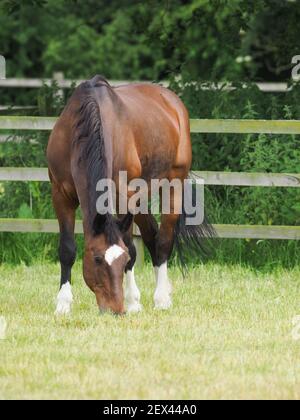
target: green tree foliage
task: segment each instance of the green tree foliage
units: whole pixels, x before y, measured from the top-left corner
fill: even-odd
[[[251,2],[244,0],[150,0],[146,2],[131,0],[89,0],[85,1],[69,0],[28,0],[22,1],[2,0],[0,6],[0,53],[6,56],[8,63],[8,75],[13,76],[51,76],[54,71],[62,71],[70,78],[86,78],[99,72],[112,79],[142,79],[157,80],[176,74],[185,73],[192,80],[244,80],[249,77],[263,79],[290,78],[291,57],[298,53],[298,36],[297,29],[300,16],[299,1],[273,0],[256,0]]]

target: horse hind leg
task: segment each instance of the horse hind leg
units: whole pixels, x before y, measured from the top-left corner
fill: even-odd
[[[158,309],[165,310],[170,308],[172,304],[172,286],[168,276],[168,260],[170,259],[174,245],[174,237],[176,225],[179,219],[182,208],[182,194],[183,182],[181,178],[176,178],[175,176],[170,179],[176,179],[179,183],[175,183],[175,187],[170,187],[170,206],[168,212],[164,213],[164,205],[162,208],[161,224],[156,241],[156,259],[155,264],[156,286],[154,297],[155,308]],[[161,202],[163,199],[162,194],[161,196]]]
[[[154,295],[154,299],[155,309],[166,310],[170,308],[172,304],[172,287],[171,282],[168,276],[168,261],[172,253],[174,240],[174,231],[178,218],[176,215],[163,215],[161,225],[156,244],[156,250],[157,256],[155,268],[156,283],[156,287]]]
[[[157,266],[156,243],[157,238],[159,230],[157,221],[152,214],[137,214],[135,217],[135,222],[139,228],[143,241],[149,252],[152,260],[153,266],[155,267]]]
[[[57,304],[55,314],[58,315],[66,315],[70,313],[73,300],[73,297],[71,285],[71,271],[76,258],[76,245],[74,236],[75,220],[75,214],[77,206],[73,201],[69,199],[62,193],[58,187],[54,185],[52,188],[52,194],[53,202],[59,223],[60,231],[59,258],[61,266],[61,272],[60,289],[57,298]]]

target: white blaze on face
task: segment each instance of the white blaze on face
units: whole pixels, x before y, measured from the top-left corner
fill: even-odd
[[[171,284],[168,278],[167,266],[167,262],[158,267],[155,267],[156,280],[157,284],[154,296],[155,308],[158,309],[168,309],[172,305],[171,294],[172,289]]]
[[[63,285],[62,286],[57,297],[57,305],[55,314],[58,315],[65,315],[69,314],[71,310],[71,306],[73,299],[71,284],[68,282]]]
[[[105,254],[105,258],[106,262],[110,265],[117,259],[125,252],[121,247],[117,245],[114,245],[107,249],[107,250]]]

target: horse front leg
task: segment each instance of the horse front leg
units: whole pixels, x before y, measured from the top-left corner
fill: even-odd
[[[170,204],[168,213],[164,213],[163,196],[162,197],[163,191],[161,193],[161,205],[162,209],[161,224],[156,241],[156,262],[155,266],[156,286],[154,297],[155,308],[158,309],[165,310],[170,308],[172,304],[172,300],[171,296],[172,292],[172,286],[168,276],[168,260],[170,259],[174,245],[174,238],[176,225],[180,217],[183,203],[183,182],[181,178],[176,178],[176,172],[170,179],[178,180],[176,188],[170,188]]]
[[[76,246],[74,234],[75,224],[75,213],[78,205],[64,194],[56,185],[52,185],[52,197],[59,224],[60,232],[59,254],[59,258],[61,266],[61,270],[60,289],[57,298],[57,304],[55,314],[58,315],[66,315],[70,313],[73,300],[73,297],[71,285],[71,271],[76,258]]]
[[[135,222],[139,228],[143,241],[149,252],[153,263],[153,267],[157,267],[156,245],[156,241],[159,229],[158,224],[156,220],[152,214],[137,214],[135,217]]]
[[[161,225],[159,229],[157,222],[152,214],[144,215],[139,214],[135,217],[135,221],[139,228],[144,242],[151,256],[156,278],[156,288],[154,298],[155,308],[164,310],[170,308],[171,304],[172,304],[171,295],[172,290],[171,283],[168,277],[168,271],[167,264],[173,250],[174,236],[174,231],[179,215],[171,214],[162,215]]]
[[[170,308],[172,304],[172,300],[171,296],[172,292],[172,286],[168,276],[168,261],[172,253],[174,242],[174,233],[177,221],[178,221],[179,215],[171,214],[166,215],[162,215],[161,224],[156,243],[156,264],[154,268],[155,269],[156,283],[156,289],[154,295],[154,300],[155,308],[158,309],[165,310]]]
[[[138,287],[136,283],[135,276],[134,268],[136,260],[136,249],[131,236],[124,241],[129,250],[130,260],[127,265],[125,271],[126,276],[125,281],[125,300],[126,308],[128,313],[136,313],[142,311],[142,306],[140,302],[141,295]]]
[[[135,280],[134,267],[136,260],[136,249],[133,240],[133,216],[127,220],[131,220],[130,228],[125,227],[125,232],[123,230],[123,239],[124,243],[128,249],[129,256],[130,258],[125,268],[125,289],[124,287],[125,303],[126,309],[128,313],[135,313],[141,311],[142,307],[140,303],[140,298],[141,296]],[[121,221],[121,231],[124,229]],[[126,220],[127,216],[122,220]]]

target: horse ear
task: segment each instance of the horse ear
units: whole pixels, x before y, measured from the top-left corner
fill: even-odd
[[[123,218],[118,220],[117,223],[118,226],[121,233],[126,233],[129,229],[133,221],[134,217],[129,211]]]
[[[97,214],[93,222],[93,229],[96,235],[100,234],[104,232],[104,230],[106,219],[106,215],[102,215],[98,213]]]

